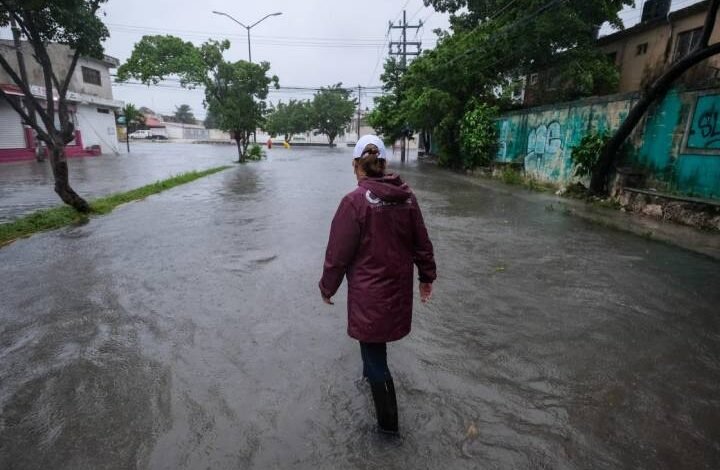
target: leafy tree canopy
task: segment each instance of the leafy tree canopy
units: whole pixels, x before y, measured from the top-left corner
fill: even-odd
[[[344,135],[345,129],[350,122],[355,111],[357,101],[351,97],[351,91],[342,87],[342,82],[328,87],[324,87],[318,92],[314,96],[312,103],[312,116],[313,128],[316,129],[316,134],[323,134],[327,136],[331,146],[338,135]]]
[[[294,134],[304,133],[312,129],[312,107],[309,101],[290,100],[288,103],[279,102],[270,112],[265,121],[264,130],[272,135],[282,135],[287,142]]]
[[[271,85],[278,86],[278,77],[268,75],[270,64],[266,62],[256,64],[244,61],[230,62],[223,59],[223,54],[230,46],[229,41],[207,41],[199,47],[174,36],[145,36],[136,44],[130,59],[118,69],[118,81],[124,81],[133,78],[147,84],[156,84],[168,77],[178,77],[182,86],[190,88],[200,86],[205,88],[205,104],[217,128],[230,132],[237,142],[239,158],[242,162],[246,156],[251,134],[262,124],[266,108],[265,100]]]
[[[28,40],[46,44],[52,42],[66,45],[83,56],[102,58],[104,50],[101,42],[109,37],[109,31],[97,15],[98,8],[108,0],[3,0],[0,4],[0,27],[8,27],[13,18]]]
[[[175,119],[180,123],[191,124],[195,124],[196,120],[194,115],[190,106],[186,104],[181,105],[176,107],[174,114]]]

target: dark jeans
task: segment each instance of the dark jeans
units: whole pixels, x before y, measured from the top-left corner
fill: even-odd
[[[384,382],[392,378],[387,363],[386,343],[372,343],[360,342],[361,355],[363,363],[363,376],[368,378],[369,381],[375,383]]]

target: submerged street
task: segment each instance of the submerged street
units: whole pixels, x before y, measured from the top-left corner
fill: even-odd
[[[85,225],[39,234],[0,249],[0,469],[196,469],[345,468],[710,469],[720,467],[720,263],[687,251],[595,225],[548,208],[540,197],[511,188],[492,189],[428,164],[392,165],[415,189],[434,246],[439,273],[432,301],[425,306],[416,300],[412,334],[387,348],[397,390],[402,437],[390,440],[377,435],[369,388],[362,380],[359,345],[346,335],[345,287],[341,287],[334,307],[323,304],[317,287],[331,220],[342,196],[355,187],[349,147],[272,149],[266,161],[242,165],[120,208]],[[145,184],[175,173],[233,162],[233,147],[140,145],[135,156],[79,160],[71,165],[71,179],[82,194],[100,195]],[[0,219],[56,203],[50,184],[31,190],[46,176],[31,163],[0,167]],[[8,171],[23,175],[26,192],[7,191]],[[85,187],[81,167],[92,175]]]

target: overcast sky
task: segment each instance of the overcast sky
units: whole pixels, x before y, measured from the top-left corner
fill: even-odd
[[[251,30],[253,61],[270,61],[272,68],[270,72],[279,76],[281,87],[319,87],[341,82],[346,86],[378,86],[382,63],[388,52],[387,44],[391,37],[399,40],[399,30],[394,30],[388,38],[388,21],[398,24],[404,8],[410,24],[424,23],[424,28],[409,31],[408,40],[421,41],[425,49],[433,47],[435,40],[434,28],[448,28],[448,17],[423,6],[422,0],[368,0],[351,2],[344,0],[266,0],[262,2],[229,0],[182,1],[175,0],[109,0],[104,6],[104,20],[112,34],[106,43],[106,53],[123,61],[128,58],[135,43],[145,34],[171,34],[199,44],[208,39],[228,39],[233,43],[225,58],[231,60],[247,59],[247,32],[228,18],[212,14],[213,10],[223,11],[245,24],[251,24],[270,13],[282,12],[282,16],[270,17]],[[139,106],[147,106],[162,114],[171,114],[177,105],[189,104],[198,118],[204,118],[203,92],[184,90],[170,83],[162,87],[147,87],[143,85],[114,85],[114,98]],[[270,101],[312,98],[312,92],[283,90],[271,92]],[[636,0],[636,7],[624,10],[621,14],[627,28],[640,21],[642,0]],[[363,92],[362,99],[363,107],[370,106],[377,89]],[[672,10],[686,7],[701,0],[673,0]],[[8,37],[8,31],[1,31],[0,37]],[[606,34],[610,31],[606,26],[602,32]]]
[[[388,21],[399,21],[404,6],[411,25],[422,21],[425,25],[419,32],[409,31],[409,39],[422,41],[426,48],[435,45],[433,28],[448,28],[447,17],[423,6],[422,0],[368,0],[352,2],[333,0],[267,0],[260,2],[221,0],[190,1],[164,0],[109,0],[104,8],[111,37],[106,44],[106,53],[123,61],[128,58],[135,43],[145,34],[172,34],[199,44],[210,38],[227,38],[233,43],[225,58],[230,60],[247,59],[247,31],[228,18],[212,14],[213,10],[226,12],[244,24],[251,24],[269,13],[282,12],[282,16],[270,17],[251,30],[253,62],[266,61],[271,62],[271,72],[279,77],[281,86],[319,87],[340,82],[349,87],[380,85],[379,76],[387,49]],[[202,91],[188,91],[174,87],[152,88],[136,85],[114,87],[114,97],[140,106],[144,105],[164,114],[172,112],[177,104],[188,103],[198,117],[203,117]],[[291,98],[307,99],[312,97],[312,92],[289,91],[274,91],[269,98],[274,102]],[[363,105],[371,103],[376,91],[363,92]]]

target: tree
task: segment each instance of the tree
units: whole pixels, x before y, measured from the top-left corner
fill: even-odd
[[[590,192],[597,194],[603,194],[607,192],[610,172],[614,163],[622,154],[621,150],[625,142],[652,104],[660,100],[665,96],[677,79],[692,67],[714,55],[720,54],[720,42],[710,45],[710,39],[713,33],[720,4],[720,0],[712,0],[708,12],[700,39],[694,50],[686,56],[668,67],[666,71],[659,76],[642,95],[632,108],[625,119],[603,148],[591,179]]]
[[[0,65],[24,94],[20,99],[8,95],[0,89],[0,94],[19,115],[25,124],[31,127],[38,137],[47,147],[54,178],[55,190],[63,202],[82,212],[89,212],[90,205],[73,190],[70,184],[65,148],[75,137],[75,128],[71,118],[67,97],[68,90],[78,62],[81,56],[103,58],[102,42],[109,36],[108,30],[97,15],[98,9],[106,0],[0,0],[0,27],[12,27],[15,56],[0,54]],[[44,99],[37,98],[31,90],[32,80],[26,64],[32,60],[41,67],[44,90]],[[51,59],[51,50],[60,47],[69,49],[69,62],[58,60],[54,63]]]
[[[146,84],[156,84],[168,76],[179,77],[181,86],[189,88],[204,87],[205,93],[205,104],[209,112],[216,120],[217,128],[230,132],[236,141],[238,152],[238,161],[243,162],[246,158],[251,135],[262,124],[266,108],[265,100],[271,84],[278,88],[278,77],[267,75],[271,65],[266,62],[255,64],[244,61],[231,62],[223,60],[223,52],[230,47],[229,41],[208,41],[198,47],[177,37],[168,36],[145,36],[136,44],[129,60],[118,69],[118,81],[125,81],[132,77]]]
[[[208,109],[206,115],[206,116],[203,122],[205,128],[208,129],[217,129],[218,127],[218,122],[219,118],[217,117],[215,113]]]
[[[175,119],[180,123],[191,124],[195,124],[196,120],[190,106],[186,104],[181,105],[176,107],[174,114]]]
[[[274,79],[277,84],[277,77],[271,78],[267,76],[270,66],[268,62],[256,64],[245,61],[239,61],[234,63],[226,62],[221,62],[214,73],[214,81],[206,84],[206,102],[208,107],[218,118],[218,128],[230,132],[236,142],[239,156],[238,162],[244,162],[247,156],[247,152],[251,137],[258,127],[262,125],[266,109],[266,101],[269,85]]]
[[[595,39],[599,26],[607,21],[618,28],[623,25],[617,13],[626,5],[633,4],[632,0],[595,0],[591,2],[556,0],[425,0],[425,4],[451,14],[451,31],[439,33],[438,44],[434,49],[425,51],[398,75],[387,65],[382,78],[387,96],[378,99],[371,121],[390,136],[405,124],[420,130],[431,131],[440,151],[442,163],[453,166],[462,166],[459,129],[461,121],[473,99],[504,110],[513,105],[505,90],[530,73],[551,69],[563,85],[564,98],[585,96],[610,89],[617,83],[617,72],[595,48]]]
[[[375,106],[368,116],[368,122],[380,136],[381,134],[386,143],[394,142],[404,135],[403,131],[406,125],[407,119],[403,110],[400,106],[404,97],[401,92],[401,80],[403,73],[400,62],[395,58],[389,58],[384,65],[384,69],[381,79],[383,83],[382,89],[385,94],[374,99]]]
[[[313,127],[316,135],[323,134],[327,136],[330,146],[333,146],[337,136],[344,135],[345,129],[350,122],[354,114],[357,104],[356,100],[351,98],[351,91],[342,87],[342,82],[328,87],[323,87],[314,96],[312,103],[312,119]]]
[[[121,113],[124,118],[126,126],[126,139],[127,151],[130,152],[129,137],[130,133],[135,131],[139,126],[144,125],[145,121],[145,116],[132,104],[128,103],[122,108]]]
[[[311,129],[312,123],[311,105],[309,101],[304,101],[290,100],[287,104],[280,101],[271,111],[267,116],[263,128],[268,133],[273,136],[282,135],[287,143],[294,134],[305,133]]]

